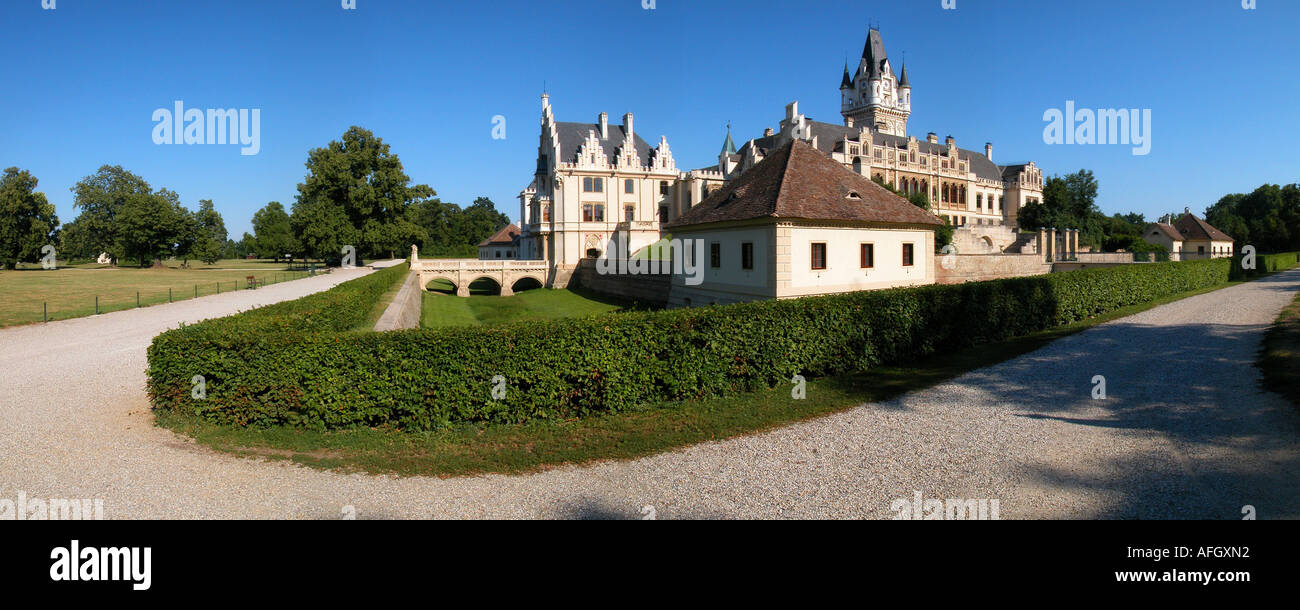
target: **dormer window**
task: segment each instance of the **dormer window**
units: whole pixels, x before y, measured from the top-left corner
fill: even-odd
[[[853,200],[861,200],[861,197],[859,193],[851,190],[848,194],[846,198]]]

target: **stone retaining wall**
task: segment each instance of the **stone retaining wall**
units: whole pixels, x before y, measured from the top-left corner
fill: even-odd
[[[935,256],[935,281],[939,284],[950,284],[1046,274],[1052,272],[1052,265],[1043,261],[1041,256],[1034,254],[975,254],[971,255]],[[950,261],[950,268],[945,268],[945,259]]]
[[[596,268],[594,259],[585,259],[578,264],[568,283],[569,288],[578,288],[623,299],[641,302],[657,306],[666,306],[671,286],[671,274],[648,274],[626,275],[600,274]]]

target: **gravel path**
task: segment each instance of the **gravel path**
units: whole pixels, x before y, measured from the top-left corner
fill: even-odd
[[[658,517],[890,518],[892,501],[921,491],[926,498],[998,499],[1002,518],[1240,518],[1242,505],[1254,505],[1260,518],[1300,517],[1300,416],[1276,395],[1259,391],[1253,361],[1262,333],[1300,287],[1300,270],[1176,302],[1065,338],[1031,354],[971,373],[930,389],[754,436],[710,443],[634,461],[561,468],[529,476],[492,476],[445,479],[344,475],[217,454],[152,425],[144,390],[145,350],[152,336],[168,327],[318,290],[366,271],[358,270],[142,310],[0,331],[0,496],[102,498],[109,518],[337,518],[351,505],[359,518],[496,517],[639,517],[645,505]],[[1107,399],[1092,400],[1093,375],[1105,375]]]

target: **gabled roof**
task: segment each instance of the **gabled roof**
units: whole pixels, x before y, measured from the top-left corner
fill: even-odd
[[[1184,241],[1185,239],[1183,235],[1175,228],[1169,224],[1159,223],[1152,223],[1150,227],[1153,227],[1175,241]]]
[[[802,140],[792,140],[771,152],[760,162],[667,225],[671,228],[719,222],[750,220],[764,218],[821,220],[937,226],[943,223],[933,215],[828,157]]]
[[[514,224],[510,224],[500,230],[490,237],[479,243],[479,247],[511,245],[517,240],[521,230]]]
[[[1174,223],[1174,228],[1188,240],[1229,241],[1234,239],[1191,213],[1186,213]]]
[[[595,123],[555,122],[555,126],[560,145],[561,162],[575,162],[578,151],[586,141],[590,132],[595,132],[599,140],[600,125]],[[619,147],[623,145],[626,135],[621,124],[608,124],[609,138],[600,140],[601,148],[608,162],[613,164]],[[639,134],[634,134],[634,144],[640,162],[644,165],[650,165],[651,146],[641,138]]]

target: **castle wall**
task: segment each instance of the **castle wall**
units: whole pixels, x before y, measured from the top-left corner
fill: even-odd
[[[1052,272],[1052,265],[1043,261],[1041,256],[1034,254],[968,254],[964,255],[936,255],[934,265],[936,284],[955,284],[976,281],[1043,275]],[[945,267],[946,260],[949,267]]]

